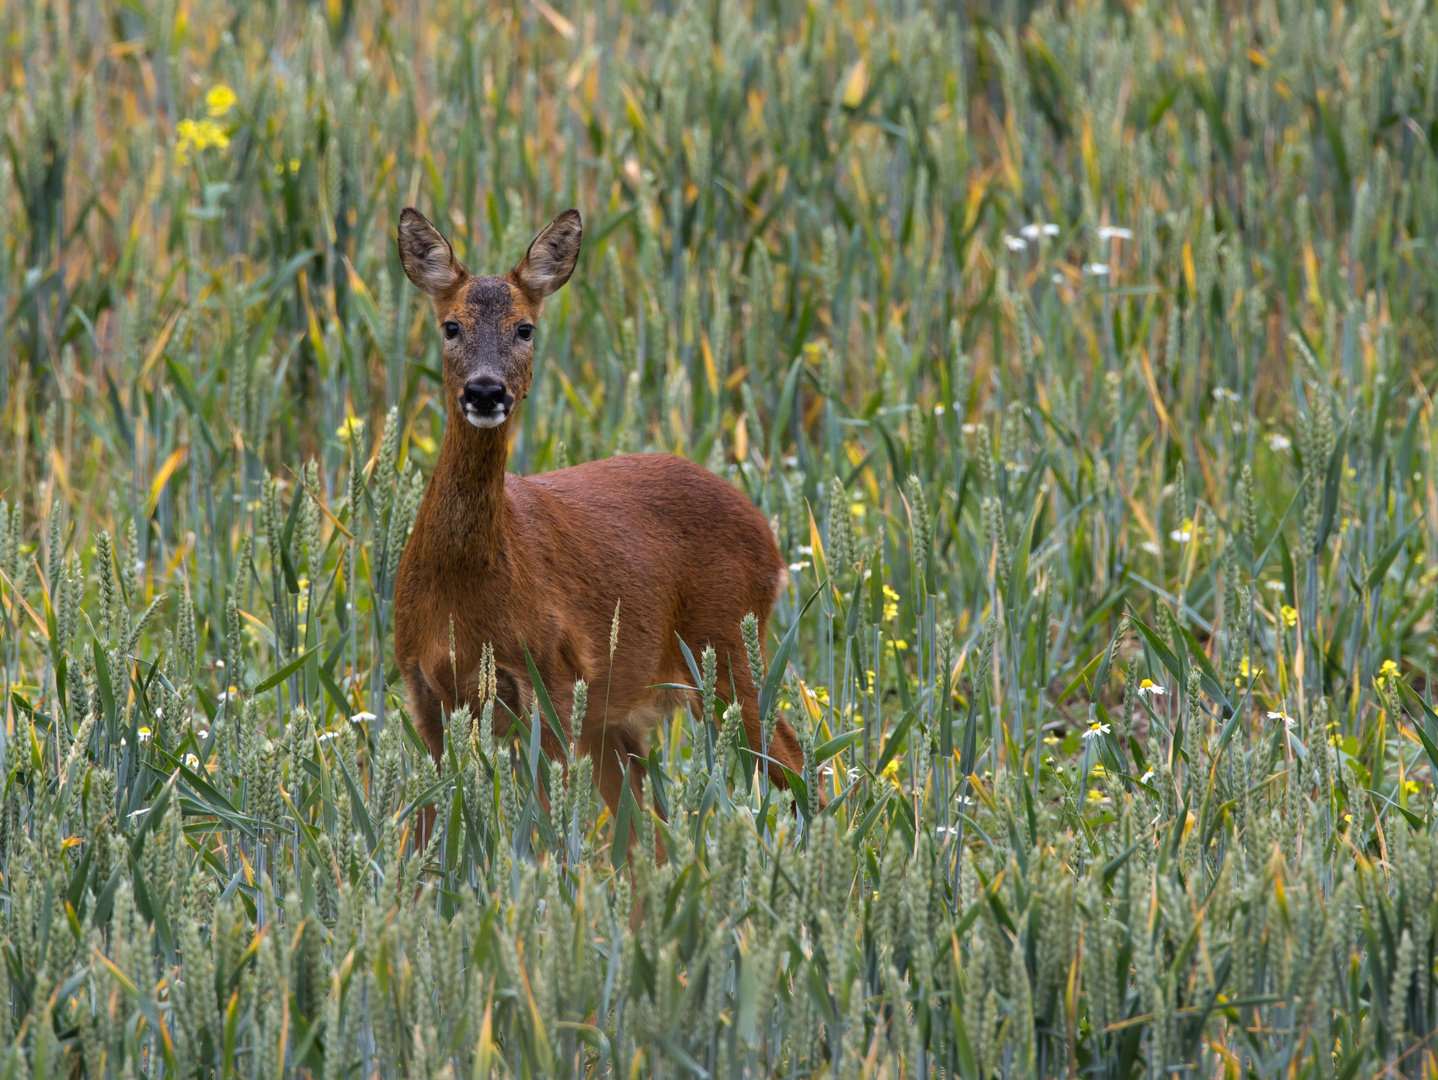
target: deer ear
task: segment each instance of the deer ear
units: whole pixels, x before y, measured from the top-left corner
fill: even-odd
[[[398,230],[398,243],[401,262],[408,278],[420,291],[432,297],[448,292],[467,272],[455,257],[449,244],[428,219],[414,208],[409,207],[402,210]]]
[[[579,212],[572,208],[562,212],[533,240],[525,256],[511,271],[511,276],[527,294],[537,300],[541,300],[558,290],[568,281],[576,266],[582,240],[582,224]]]

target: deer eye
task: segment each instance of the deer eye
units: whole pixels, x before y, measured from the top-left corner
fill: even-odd
[[[443,325],[444,336],[448,340],[454,340],[460,335],[460,327],[458,323],[453,321],[446,321]]]
[[[533,324],[521,323],[516,328],[516,333],[519,339],[523,341],[528,341],[532,339],[534,328]]]

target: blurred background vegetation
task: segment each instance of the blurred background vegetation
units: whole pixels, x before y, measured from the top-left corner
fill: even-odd
[[[12,0],[0,9],[0,660],[3,677],[0,988],[4,1076],[902,1076],[1431,1075],[1437,1068],[1435,981],[1438,521],[1432,414],[1438,279],[1438,14],[1429,0],[1223,3],[622,2]],[[542,706],[498,740],[490,713],[457,716],[438,770],[413,738],[387,651],[393,575],[445,425],[437,335],[394,250],[398,210],[413,203],[438,223],[472,272],[503,272],[555,211],[577,205],[587,234],[578,270],[540,325],[534,391],[514,422],[511,469],[530,474],[630,450],[680,453],[731,479],[770,515],[793,578],[755,663],[768,722],[783,714],[799,729],[807,763],[786,793],[766,784],[734,718],[716,711],[701,642],[690,642],[707,715],[667,718],[647,764],[651,800],[607,814],[586,769],[538,759]],[[441,827],[416,851],[416,810],[427,805]],[[630,864],[609,842],[617,827],[641,838]]]

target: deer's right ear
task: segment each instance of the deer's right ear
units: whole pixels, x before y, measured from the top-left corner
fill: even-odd
[[[410,281],[422,292],[433,297],[449,292],[465,274],[465,270],[455,257],[449,244],[428,219],[414,208],[408,207],[402,211],[398,229],[398,245],[402,265]]]

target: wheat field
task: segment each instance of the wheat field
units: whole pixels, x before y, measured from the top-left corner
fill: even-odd
[[[1438,9],[1428,0],[921,3],[916,0],[502,0],[10,0],[0,7],[0,995],[0,1077],[18,1078],[1045,1077],[1337,1080],[1438,1076],[1438,714],[1438,485],[1431,390],[1438,373]],[[534,389],[512,423],[511,470],[529,475],[630,451],[679,453],[726,477],[769,516],[791,575],[765,639],[745,628],[765,725],[792,723],[805,758],[787,789],[771,784],[717,692],[714,655],[688,642],[701,707],[663,718],[645,764],[645,797],[605,809],[586,760],[548,762],[538,751],[547,698],[514,725],[459,710],[437,768],[415,735],[391,652],[394,576],[446,423],[437,328],[400,267],[393,234],[407,204],[431,216],[472,271],[504,272],[556,211],[578,206],[587,226],[578,270],[538,326]]]

